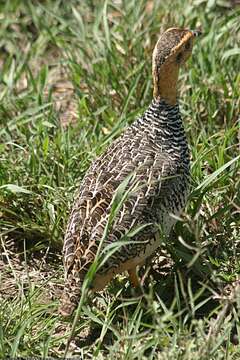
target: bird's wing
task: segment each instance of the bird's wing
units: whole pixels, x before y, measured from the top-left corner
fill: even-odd
[[[65,267],[66,273],[76,259],[81,259],[82,266],[92,262],[101,239],[110,214],[113,197],[118,187],[131,173],[132,177],[127,187],[129,191],[129,195],[120,208],[114,220],[114,223],[108,235],[107,243],[119,240],[124,233],[133,227],[141,225],[151,220],[151,210],[157,197],[160,202],[171,182],[171,177],[176,175],[176,169],[179,165],[167,154],[155,149],[153,144],[147,137],[126,133],[110,146],[105,153],[94,162],[85,176],[80,187],[79,195],[73,207],[69,221],[64,242],[64,253]]]

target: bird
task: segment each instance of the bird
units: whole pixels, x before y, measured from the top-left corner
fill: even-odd
[[[153,94],[152,100],[146,111],[124,130],[120,136],[112,142],[106,150],[91,164],[80,185],[69,218],[63,243],[63,257],[65,277],[63,290],[60,302],[59,313],[64,317],[70,316],[78,305],[84,280],[91,266],[98,256],[107,255],[104,262],[97,270],[91,281],[91,288],[93,292],[102,290],[113,278],[117,273],[128,272],[132,285],[136,287],[139,283],[136,270],[140,266],[161,247],[162,238],[167,237],[186,204],[190,189],[190,154],[179,106],[177,88],[178,77],[180,68],[188,59],[191,55],[195,39],[201,34],[201,30],[191,30],[184,28],[172,27],[163,32],[159,37],[153,51],[152,60]],[[112,217],[114,203],[117,210]],[[115,250],[110,252],[115,245]],[[122,198],[119,193],[123,194]]]

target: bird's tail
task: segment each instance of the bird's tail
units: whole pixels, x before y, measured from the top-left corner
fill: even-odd
[[[77,307],[81,296],[81,292],[83,281],[82,275],[81,278],[79,272],[75,273],[76,272],[71,272],[69,273],[68,273],[64,288],[63,293],[60,300],[60,303],[58,311],[62,316],[66,317],[70,316]]]

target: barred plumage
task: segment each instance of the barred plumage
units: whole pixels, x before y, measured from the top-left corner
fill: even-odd
[[[84,277],[94,259],[108,221],[114,196],[119,185],[129,176],[129,181],[126,187],[128,194],[115,217],[113,223],[103,244],[103,252],[107,245],[119,240],[132,229],[142,226],[141,230],[131,237],[131,244],[127,243],[122,246],[108,258],[104,265],[98,271],[93,281],[92,288],[96,291],[102,289],[112,278],[115,274],[127,270],[131,272],[158,248],[161,243],[159,232],[159,224],[167,237],[176,220],[172,214],[179,215],[185,205],[189,189],[189,152],[178,104],[174,98],[175,84],[172,80],[172,74],[180,64],[177,55],[182,51],[183,63],[189,57],[192,47],[192,39],[197,34],[189,30],[175,29],[169,29],[159,40],[156,46],[153,58],[154,99],[144,114],[140,117],[117,139],[110,146],[92,165],[85,176],[80,187],[78,196],[72,209],[64,241],[65,287],[60,312],[64,315],[71,314],[78,302]],[[158,44],[164,44],[168,37],[167,32],[174,41],[161,51]],[[170,59],[174,59],[174,64],[170,63],[169,67],[161,74],[162,68]],[[164,81],[169,70],[169,84],[163,87],[162,81]],[[188,48],[185,43],[191,43]],[[186,47],[185,54],[182,46]]]

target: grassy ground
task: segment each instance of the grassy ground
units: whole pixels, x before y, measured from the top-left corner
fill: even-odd
[[[175,25],[193,28],[201,26],[204,34],[195,47],[192,59],[181,73],[179,88],[181,94],[180,103],[192,155],[192,192],[186,209],[166,247],[173,261],[158,265],[157,259],[146,277],[145,296],[132,295],[127,277],[120,276],[103,292],[91,297],[82,308],[68,352],[68,356],[81,355],[85,359],[239,359],[240,353],[237,343],[240,332],[239,274],[240,270],[240,169],[237,157],[239,153],[239,110],[240,66],[239,55],[240,11],[235,1],[144,1],[140,0],[108,1],[33,1],[10,0],[0,3],[0,125],[0,336],[0,357],[62,357],[71,332],[72,320],[64,321],[57,313],[58,300],[63,286],[63,268],[61,258],[61,249],[64,230],[74,193],[91,161],[150,103],[152,93],[151,70],[151,53],[159,31]]]

